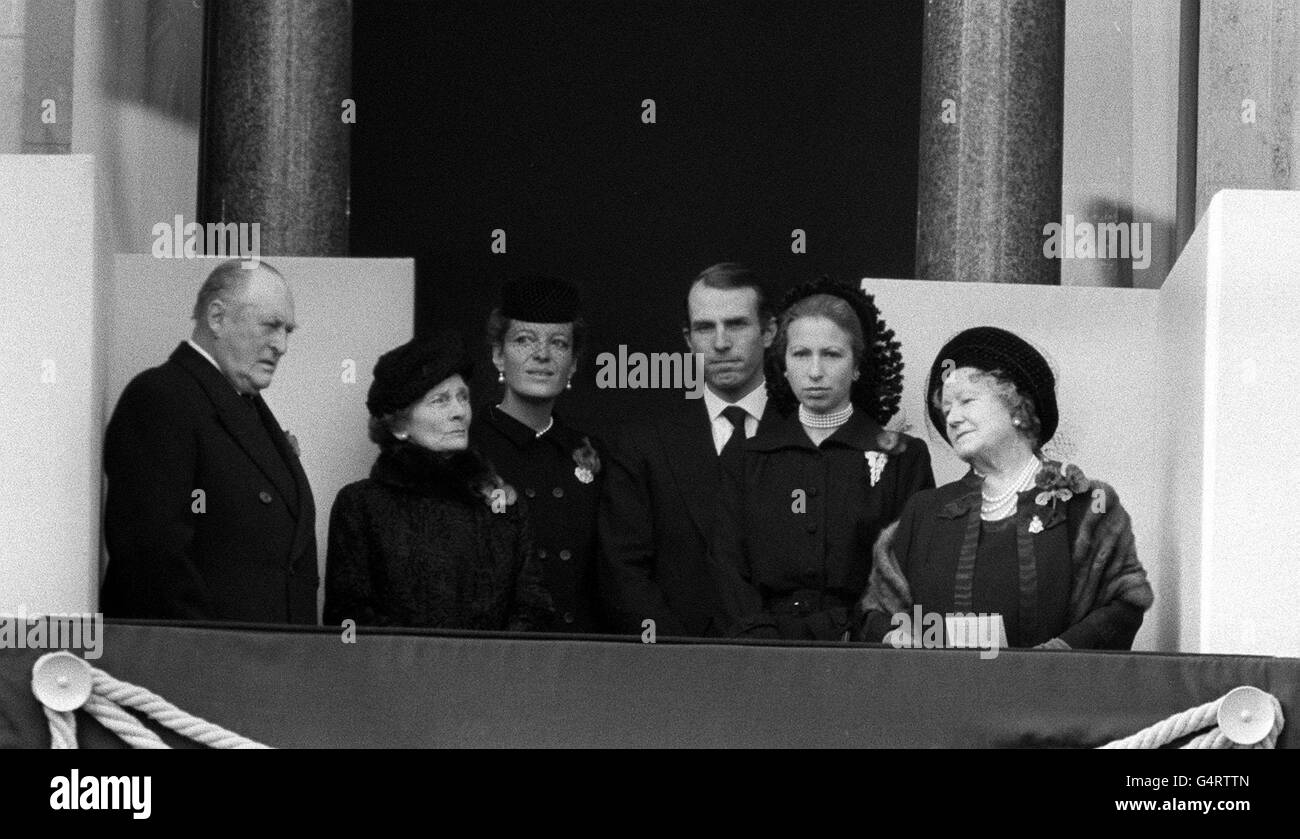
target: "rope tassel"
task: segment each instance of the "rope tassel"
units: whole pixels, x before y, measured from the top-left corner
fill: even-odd
[[[77,709],[83,709],[134,749],[165,749],[170,748],[161,738],[125,709],[130,708],[143,714],[165,727],[189,739],[211,748],[224,749],[263,749],[269,747],[183,711],[147,689],[121,681],[67,651],[44,654],[33,667],[32,691],[43,706],[51,734],[51,749],[78,749],[75,714]]]
[[[1284,717],[1280,701],[1274,696],[1251,686],[1242,686],[1234,689],[1219,699],[1171,716],[1130,736],[1102,745],[1100,749],[1156,749],[1211,726],[1210,730],[1196,736],[1180,747],[1184,749],[1223,749],[1238,748],[1273,749],[1284,725]]]

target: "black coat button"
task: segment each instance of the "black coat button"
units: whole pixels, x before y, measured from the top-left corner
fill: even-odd
[[[571,551],[567,549],[562,549],[559,554],[559,558],[564,561],[567,561],[571,559],[572,555]]]
[[[571,612],[565,612],[563,615],[563,621],[567,624],[572,624],[575,620],[575,615]]]
[[[258,496],[260,501],[264,504],[268,504],[272,503],[273,498],[269,492],[265,491],[261,491]]]
[[[818,495],[818,491],[817,487],[810,487],[807,494],[811,497],[815,497]]]
[[[562,487],[555,487],[552,491],[553,496],[556,498],[562,498],[564,494],[564,491]]]
[[[535,490],[532,488],[525,488],[524,492],[527,498],[534,498],[536,494]]]
[[[547,549],[539,549],[537,552],[537,556],[541,559],[546,559],[548,555]]]
[[[817,530],[817,525],[812,523],[811,523],[806,526],[807,533],[811,534],[815,534]]]

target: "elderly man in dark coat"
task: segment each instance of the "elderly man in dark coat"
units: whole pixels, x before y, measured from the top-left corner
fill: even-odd
[[[294,446],[258,393],[269,385],[295,326],[293,299],[283,276],[264,262],[249,270],[232,260],[217,267],[201,287],[193,314],[195,325],[191,339],[180,344],[165,364],[141,373],[126,387],[109,422],[105,443],[105,471],[108,481],[104,529],[109,558],[100,607],[110,617],[315,624],[318,579],[313,495]]]

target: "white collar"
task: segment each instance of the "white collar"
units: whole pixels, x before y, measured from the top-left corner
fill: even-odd
[[[213,356],[198,344],[191,338],[188,338],[187,343],[219,371],[222,370]]]
[[[712,391],[706,387],[703,397],[710,421],[716,421],[722,414],[723,410],[733,404],[740,406],[750,416],[759,421],[763,415],[768,397],[765,384],[761,383],[747,395],[734,403],[726,402]]]
[[[213,365],[222,376],[223,379],[229,380],[221,369],[215,358],[191,338],[186,339],[188,344],[204,358]],[[232,387],[238,395],[244,396],[231,382]]]

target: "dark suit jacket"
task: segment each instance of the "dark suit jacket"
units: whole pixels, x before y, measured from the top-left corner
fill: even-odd
[[[264,400],[240,398],[225,376],[185,342],[180,345],[165,364],[135,376],[120,398],[106,431],[104,465],[108,483],[104,533],[110,559],[101,594],[101,610],[110,617],[240,621],[315,624],[318,581],[313,495],[300,463]]]
[[[619,631],[641,634],[643,619],[654,619],[658,636],[720,636],[728,626],[727,615],[706,557],[714,523],[715,503],[720,486],[719,463],[704,399],[684,400],[678,410],[625,427],[611,453],[597,518],[600,541],[601,592]],[[770,407],[759,424],[773,413]]]

